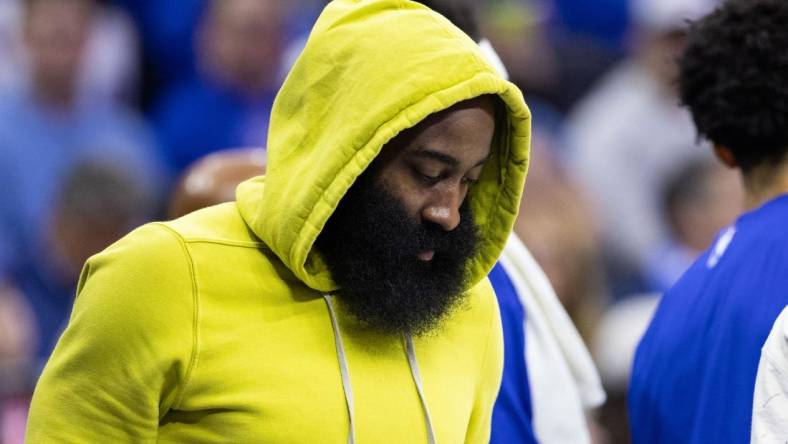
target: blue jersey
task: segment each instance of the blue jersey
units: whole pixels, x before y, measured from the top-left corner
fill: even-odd
[[[498,263],[489,274],[489,278],[495,291],[500,309],[504,339],[504,369],[501,387],[494,407],[491,430],[490,444],[527,443],[536,443],[532,423],[532,409],[529,383],[525,357],[525,311],[519,299],[515,288],[502,265]]]
[[[723,230],[711,248],[695,262],[674,287],[666,292],[652,321],[639,346],[635,357],[629,395],[629,413],[634,443],[750,443],[750,427],[754,387],[761,348],[781,311],[788,303],[788,194],[768,202],[761,207],[741,216],[732,227]]]

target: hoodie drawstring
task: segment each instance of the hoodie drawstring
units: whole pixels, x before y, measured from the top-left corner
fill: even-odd
[[[341,332],[338,321],[332,301],[333,296],[325,293],[323,296],[328,308],[334,336],[337,356],[339,362],[344,394],[349,416],[349,425],[348,444],[355,444],[355,434],[354,407],[351,383],[346,356],[341,336]],[[409,335],[405,337],[405,345],[410,369],[422,406],[426,423],[428,437],[428,444],[436,444],[431,418],[424,393],[418,365],[415,354],[412,338]]]
[[[337,356],[339,362],[344,394],[349,416],[349,425],[348,444],[355,444],[354,409],[352,390],[347,362],[338,322],[332,302],[332,295],[324,294],[324,298],[326,302],[330,316],[333,330]]]
[[[407,335],[405,339],[408,359],[411,372],[423,408],[427,429],[428,444],[436,444],[436,442],[430,414],[424,393],[417,360],[415,354],[413,342],[411,336]]]

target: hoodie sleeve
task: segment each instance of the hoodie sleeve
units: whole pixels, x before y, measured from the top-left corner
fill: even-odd
[[[26,438],[28,443],[61,442],[147,442],[156,440],[159,421],[169,408],[177,404],[184,383],[188,378],[196,353],[196,319],[197,309],[189,257],[181,238],[162,224],[149,224],[137,230],[88,261],[83,270],[71,318],[39,380],[31,405]]]
[[[465,443],[488,443],[490,438],[491,424],[493,409],[497,397],[501,382],[503,370],[503,332],[497,300],[489,283],[485,279],[485,284],[480,286],[482,299],[489,301],[489,327],[487,331],[488,338],[481,364],[480,377],[476,398],[469,424]]]

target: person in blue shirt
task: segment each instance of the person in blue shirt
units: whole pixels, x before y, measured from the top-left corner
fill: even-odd
[[[52,215],[52,208],[64,179],[76,164],[89,160],[101,160],[118,165],[141,180],[152,194],[159,192],[168,180],[168,173],[152,130],[142,118],[133,111],[100,95],[82,94],[79,88],[78,75],[88,61],[85,57],[88,34],[96,19],[97,7],[93,0],[25,1],[23,16],[24,51],[28,62],[28,71],[22,85],[11,89],[0,90],[0,189],[3,193],[0,203],[0,281],[10,268],[29,258],[30,252],[40,247],[45,223]]]
[[[32,312],[36,341],[29,347],[33,359],[31,371],[27,376],[31,389],[53,349],[70,315],[81,269],[88,258],[104,249],[140,224],[151,219],[155,205],[155,199],[144,186],[142,179],[124,168],[113,163],[99,160],[89,160],[78,163],[68,171],[59,187],[56,199],[51,203],[52,213],[43,224],[40,244],[27,246],[29,252],[22,261],[9,270],[7,277],[10,285],[19,291]]]
[[[206,2],[206,9],[195,36],[195,44],[197,68],[193,76],[168,92],[154,105],[153,120],[172,169],[178,173],[198,158],[221,149],[245,146],[265,146],[269,116],[276,92],[281,83],[280,75],[284,33],[287,16],[283,2],[251,0],[222,1],[213,0]]]
[[[722,230],[714,243],[663,297],[655,315],[638,348],[634,362],[629,395],[629,409],[633,443],[750,443],[753,394],[761,349],[780,313],[788,303],[788,140],[788,10],[785,0],[729,0],[708,16],[690,25],[686,48],[680,60],[679,86],[682,103],[689,108],[700,135],[712,141],[717,157],[727,166],[738,168],[743,179],[746,211],[733,225]]]

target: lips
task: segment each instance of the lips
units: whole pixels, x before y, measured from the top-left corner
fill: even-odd
[[[434,250],[426,250],[419,253],[418,252],[417,258],[421,261],[427,262],[431,260],[434,256],[435,252]]]

